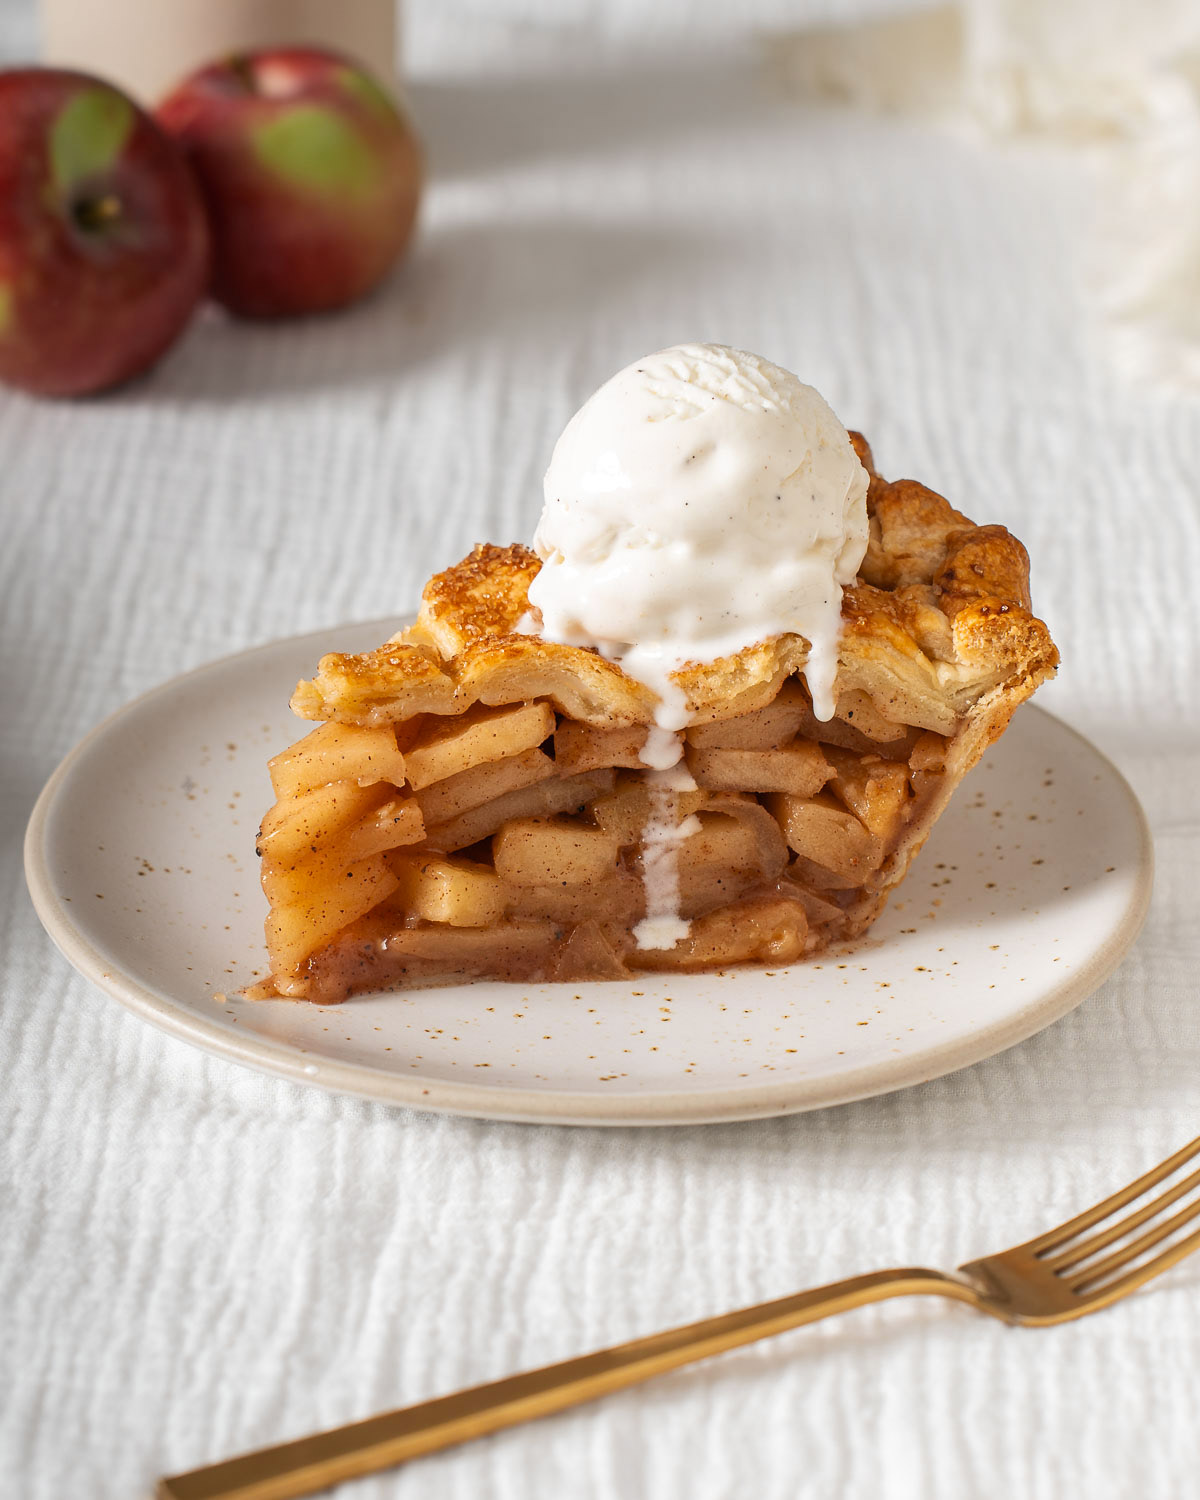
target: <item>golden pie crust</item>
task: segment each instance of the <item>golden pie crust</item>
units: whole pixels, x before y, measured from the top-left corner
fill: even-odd
[[[689,706],[685,756],[700,789],[680,794],[674,815],[699,819],[681,847],[681,890],[692,933],[672,950],[637,949],[631,931],[644,914],[642,871],[646,791],[637,751],[654,714],[654,694],[594,651],[541,640],[526,595],[541,563],[527,547],[484,545],[428,582],[415,623],[369,653],[325,655],[291,700],[296,715],[324,726],[271,763],[278,800],[260,830],[271,976],[251,993],[333,1001],[359,990],[420,986],[482,977],[521,980],[616,978],[641,970],[791,962],[859,935],[883,908],[957,784],[1059,660],[1046,626],[1031,613],[1028,553],[1003,526],[977,525],[919,482],[882,480],[863,437],[850,434],[869,476],[870,541],[856,582],[844,591],[834,720],[816,721],[801,676],[809,648],[802,636],[782,634],[712,663],[689,663],[674,676]]]

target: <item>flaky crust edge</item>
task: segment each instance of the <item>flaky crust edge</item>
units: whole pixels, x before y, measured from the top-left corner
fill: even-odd
[[[966,717],[991,723],[998,705],[1007,707],[1003,722],[1057,667],[1059,656],[1045,624],[1031,612],[1028,553],[1001,525],[976,525],[938,494],[913,480],[886,481],[876,473],[866,439],[850,434],[869,475],[870,543],[857,581],[844,592],[837,689],[865,691],[885,716],[949,736]],[[405,721],[419,714],[455,715],[478,703],[497,705],[544,697],[566,716],[602,727],[652,722],[656,695],[594,651],[545,641],[538,636],[526,596],[541,562],[527,547],[481,544],[458,564],[434,576],[425,587],[417,621],[374,650],[357,655],[326,654],[313,678],[298,684],[291,706],[300,718],[370,725]],[[711,663],[689,663],[672,675],[687,699],[691,724],[735,716],[767,704],[807,660],[808,643],[799,635],[781,634]]]

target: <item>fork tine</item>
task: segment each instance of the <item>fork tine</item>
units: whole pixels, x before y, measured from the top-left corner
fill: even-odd
[[[1174,1232],[1200,1215],[1200,1199],[1163,1222],[1099,1261],[1061,1278],[1075,1291],[1080,1291],[1104,1278],[1111,1271],[1119,1268],[1170,1236]]]
[[[1035,1254],[1057,1247],[1130,1203],[1153,1187],[1158,1185],[1184,1164],[1200,1153],[1200,1138],[1197,1138],[1156,1167],[1118,1192],[1058,1227],[1025,1243],[1021,1248]]]
[[[1200,1248],[1200,1230],[1199,1228],[1146,1263],[1099,1287],[1095,1287],[1082,1295],[1088,1311],[1114,1302],[1171,1268]]]
[[[1132,1231],[1187,1194],[1200,1184],[1200,1168],[1134,1212],[1121,1219],[1100,1233],[1070,1244],[1057,1252],[1043,1257],[1042,1262],[1047,1269],[1058,1271],[1071,1267]]]

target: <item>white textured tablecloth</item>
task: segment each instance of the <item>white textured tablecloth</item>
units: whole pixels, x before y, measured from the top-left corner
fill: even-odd
[[[591,60],[585,40],[522,41],[486,64],[474,22],[470,67],[451,30],[417,27],[409,67],[435,173],[419,248],[383,296],[341,318],[271,329],[205,318],[151,379],[99,401],[52,405],[0,394],[2,869],[0,873],[0,1490],[26,1500],[131,1500],[162,1473],[858,1270],[920,1262],[946,1266],[1017,1240],[1096,1198],[1200,1131],[1200,624],[1200,406],[1120,387],[1089,340],[1072,263],[1088,187],[1069,157],[991,152],[915,127],[791,108],[762,89],[749,54]],[[602,378],[639,353],[689,337],[740,343],[798,370],[871,437],[885,473],[920,475],[978,518],[1009,523],[1035,557],[1035,597],[1063,647],[1064,671],[1042,700],[1112,754],[1144,799],[1158,840],[1159,879],[1147,930],[1120,972],[1078,1011],[1036,1039],[969,1071],[892,1097],[792,1119],[725,1127],[611,1132],[475,1123],[330,1097],[216,1061],[154,1031],[73,974],[38,926],[19,877],[19,837],[37,790],[57,761],[104,713],[185,668],[260,640],[408,606],[427,574],[480,540],[528,536],[551,443],[570,411]],[[951,1307],[915,1301],[868,1310],[337,1492],[348,1500],[663,1500],[1041,1500],[1188,1496],[1200,1486],[1200,1260],[1103,1316],[1051,1332],[1012,1331]],[[28,14],[7,6],[0,31],[11,54],[26,44]]]

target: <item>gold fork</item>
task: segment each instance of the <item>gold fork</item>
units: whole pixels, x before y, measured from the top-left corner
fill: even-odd
[[[964,1264],[954,1275],[923,1268],[902,1268],[870,1273],[642,1338],[161,1480],[156,1500],[286,1500],[533,1419],[548,1415],[736,1347],[871,1303],[901,1296],[928,1294],[951,1298],[1013,1325],[1044,1326],[1078,1318],[1119,1300],[1200,1247],[1200,1228],[1173,1241],[1147,1260],[1140,1259],[1200,1215],[1200,1196],[1172,1214],[1164,1212],[1200,1186],[1200,1167],[1122,1218],[1118,1213],[1175,1174],[1200,1154],[1199,1138],[1125,1188],[1057,1228],[1006,1251]]]

